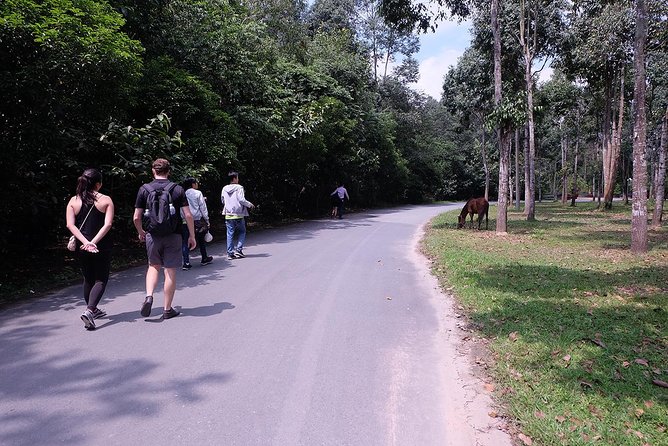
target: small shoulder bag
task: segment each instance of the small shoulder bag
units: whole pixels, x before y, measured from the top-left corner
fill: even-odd
[[[69,239],[67,245],[67,249],[70,251],[75,251],[76,249],[76,238],[73,234]],[[92,210],[95,205],[93,203],[86,216],[83,221],[79,227],[79,230],[81,230]]]

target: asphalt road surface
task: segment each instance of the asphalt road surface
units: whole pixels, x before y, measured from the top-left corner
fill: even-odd
[[[316,220],[247,234],[246,259],[227,261],[223,242],[209,247],[215,262],[202,267],[194,256],[192,271],[180,272],[174,306],[183,312],[178,318],[161,321],[162,291],[156,292],[153,313],[145,319],[138,312],[144,296],[144,267],[113,274],[101,305],[108,313],[94,332],[86,332],[79,317],[84,308],[78,285],[0,312],[0,445],[337,445],[509,445],[505,435],[489,423],[487,396],[477,390],[481,383],[466,375],[467,360],[456,348],[455,330],[448,321],[451,305],[439,291],[416,247],[421,225],[439,213],[459,205],[406,207],[348,215],[342,220]]]

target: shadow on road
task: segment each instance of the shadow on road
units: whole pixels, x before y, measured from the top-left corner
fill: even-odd
[[[204,399],[208,386],[224,383],[232,379],[233,375],[229,373],[204,373],[198,376],[184,378],[176,374],[167,379],[156,382],[151,380],[151,375],[159,368],[157,363],[143,359],[115,359],[111,361],[94,359],[78,349],[64,349],[56,354],[33,355],[43,338],[62,328],[57,325],[32,325],[4,331],[0,351],[3,361],[0,370],[4,385],[0,386],[0,394],[5,402],[0,429],[0,444],[23,446],[35,444],[35,439],[49,439],[52,444],[88,444],[87,430],[116,418],[134,418],[140,423],[142,418],[160,416],[163,401],[176,399],[185,404],[192,404]],[[76,425],[72,424],[71,405],[88,404],[87,415]],[[47,406],[40,403],[45,394],[58,397],[70,404],[61,406]],[[12,410],[10,401],[21,401],[22,409]],[[25,402],[36,401],[31,405]]]

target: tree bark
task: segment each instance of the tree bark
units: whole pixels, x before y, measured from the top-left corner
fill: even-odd
[[[504,124],[499,124],[498,132],[499,140],[499,176],[496,229],[496,234],[503,234],[507,233],[507,219],[509,175],[509,143],[508,130]],[[501,48],[501,38],[500,27],[498,18],[499,4],[499,0],[491,0],[491,25],[494,41],[494,100],[497,107],[501,104],[502,98]]]
[[[481,149],[482,155],[483,167],[485,175],[485,189],[484,196],[487,201],[489,201],[489,195],[490,175],[486,152],[485,141],[486,140],[484,126],[481,125],[482,129]]]
[[[567,158],[568,138],[564,135],[563,122],[563,118],[561,123],[560,121],[561,145],[561,168],[562,172],[561,185],[561,203],[566,204],[568,192],[567,183]]]
[[[533,36],[529,37],[531,27],[527,27],[525,23],[525,16],[528,23],[531,21],[531,11],[527,11],[523,0],[520,3],[521,10],[520,25],[520,40],[523,50],[525,69],[525,85],[527,97],[527,124],[528,152],[525,150],[525,194],[525,213],[528,222],[535,220],[535,145],[534,122],[533,88],[534,84],[531,72],[537,44],[537,35],[536,31],[537,25],[533,27]],[[539,20],[535,13],[533,16],[534,24]]]
[[[617,113],[617,120],[612,119],[612,127],[609,135],[607,139],[608,147],[604,149],[604,171],[605,175],[604,188],[604,205],[605,209],[611,209],[613,200],[614,190],[619,164],[619,159],[621,151],[621,135],[623,126],[624,104],[624,73],[622,68],[620,71],[620,82],[619,103]]]
[[[523,166],[524,170],[524,197],[525,203],[523,215],[528,216],[528,206],[529,186],[529,180],[528,182],[529,174],[529,166],[528,162],[529,156],[528,151],[528,125],[525,125],[524,128],[523,151],[524,157],[524,162]]]
[[[634,96],[635,100],[634,115],[633,164],[632,236],[631,245],[631,251],[635,253],[645,253],[648,249],[647,193],[646,126],[646,84],[645,51],[647,36],[647,8],[645,0],[636,0],[636,28],[634,42],[634,63],[635,75]]]
[[[577,177],[578,167],[579,145],[579,139],[577,135],[576,136],[574,159],[574,163],[573,180],[571,196],[571,206],[575,206],[576,197],[578,194]]]
[[[658,154],[657,167],[654,192],[655,205],[653,215],[652,224],[652,228],[657,228],[661,227],[662,221],[663,207],[665,196],[666,161],[666,146],[668,143],[668,105],[662,121],[662,129]]]
[[[515,210],[518,211],[520,210],[520,186],[519,163],[519,141],[520,143],[519,134],[519,129],[515,128],[515,179],[514,177],[515,182]]]

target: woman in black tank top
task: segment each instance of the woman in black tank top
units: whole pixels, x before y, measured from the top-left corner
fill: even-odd
[[[106,288],[110,272],[111,252],[113,243],[110,233],[114,215],[114,206],[111,198],[98,192],[102,185],[102,174],[96,169],[86,169],[78,179],[76,195],[71,198],[67,206],[66,213],[67,227],[77,240],[76,254],[80,262],[83,279],[83,293],[87,308],[81,316],[84,325],[87,330],[95,330],[95,325],[94,319],[105,316],[105,311],[97,307]]]

